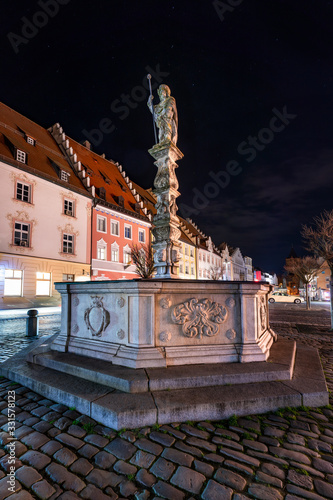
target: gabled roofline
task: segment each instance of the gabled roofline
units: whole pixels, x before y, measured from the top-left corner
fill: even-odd
[[[8,165],[35,176],[57,185],[58,186],[86,197],[92,200],[92,197],[90,193],[83,189],[77,188],[69,184],[64,181],[58,180],[46,173],[42,173],[38,170],[26,164],[23,164],[13,159],[13,160],[10,159],[1,154],[0,155],[0,161]]]
[[[127,209],[111,203],[105,200],[96,197],[96,187],[91,183],[89,175],[86,176],[85,170],[82,167],[81,161],[78,160],[77,153],[75,153],[73,148],[69,144],[69,140],[64,132],[63,128],[60,125],[60,123],[56,123],[48,129],[48,130],[57,143],[59,147],[63,152],[68,162],[72,169],[81,180],[91,194],[95,201],[95,205],[100,204],[122,213],[126,214],[132,217],[137,218],[143,221],[147,221],[147,218],[151,223],[151,216],[145,207],[141,198],[133,186],[133,185],[126,173],[118,163],[114,163],[120,172],[130,190],[132,195],[139,205],[144,214],[134,213]],[[71,138],[70,139],[75,143],[83,147],[86,147]],[[110,161],[105,158],[105,154],[102,158],[106,161]],[[97,154],[86,148],[87,149],[98,156]]]

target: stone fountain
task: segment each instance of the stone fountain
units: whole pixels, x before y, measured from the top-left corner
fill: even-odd
[[[273,410],[286,406],[311,406],[328,404],[328,394],[317,350],[299,346],[292,341],[278,341],[269,324],[268,309],[268,295],[272,287],[266,283],[182,280],[178,279],[179,243],[180,234],[176,200],[179,195],[176,173],[177,163],[183,156],[176,145],[178,122],[176,104],[168,86],[162,84],[158,90],[160,102],[154,107],[150,98],[147,104],[159,129],[159,141],[149,152],[156,161],[157,173],[155,179],[156,213],[153,220],[153,242],[156,276],[149,280],[108,281],[57,283],[56,288],[62,296],[61,333],[46,340],[42,338],[33,346],[15,356],[1,366],[2,374],[31,388],[46,397],[71,406],[99,421],[116,429],[189,420],[218,419]]]

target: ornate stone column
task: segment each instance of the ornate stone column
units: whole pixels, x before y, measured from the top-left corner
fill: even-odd
[[[178,167],[176,161],[181,159],[183,155],[173,142],[169,141],[165,141],[156,145],[148,151],[154,159],[158,170],[154,182],[154,188],[153,192],[157,199],[155,207],[157,211],[153,218],[153,230],[154,240],[153,244],[156,273],[155,278],[178,278],[178,273],[179,251],[180,247],[179,238],[181,233],[179,227],[179,220],[177,216],[177,208],[176,199],[180,194],[178,191],[178,181],[174,170]]]

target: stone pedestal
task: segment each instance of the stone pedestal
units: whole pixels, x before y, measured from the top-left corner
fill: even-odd
[[[62,294],[62,331],[50,348],[61,352],[68,352],[112,362],[112,364],[135,368],[164,367],[178,365],[265,361],[269,355],[269,350],[275,338],[275,334],[269,327],[267,298],[272,286],[266,284],[247,282],[222,282],[187,280],[131,280],[129,281],[65,283],[56,283],[56,289]]]
[[[177,208],[176,199],[179,195],[178,188],[179,187],[175,171],[178,166],[175,161],[182,159],[183,155],[179,149],[170,141],[165,141],[154,146],[149,152],[156,161],[155,164],[158,169],[154,182],[154,194],[157,200],[155,207],[157,212],[154,216],[153,221],[154,227],[152,231],[154,236],[153,248],[155,253],[154,257],[156,270],[155,278],[178,278],[178,266],[180,245],[179,240],[180,235],[179,222],[177,215]]]

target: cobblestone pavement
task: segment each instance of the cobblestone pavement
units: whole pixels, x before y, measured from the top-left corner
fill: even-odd
[[[243,500],[253,498],[265,500],[333,499],[333,408],[290,408],[272,413],[237,418],[233,417],[226,421],[189,422],[116,432],[78,413],[75,409],[48,400],[26,388],[2,378],[0,384],[0,500],[10,496],[11,500],[48,499],[70,500],[79,499],[103,500],[110,499],[133,499],[140,500],[163,498],[171,500],[193,499],[208,500]],[[270,309],[272,326],[278,334],[314,346],[319,349],[329,388],[333,387],[333,352],[332,333],[328,333],[329,323],[328,308],[316,308],[308,313],[303,308],[284,308],[279,304]],[[10,440],[13,428],[8,421],[8,406],[15,391],[15,440]],[[10,474],[15,468],[15,476]]]
[[[0,317],[0,362],[3,362],[11,356],[27,346],[36,339],[35,338],[26,336],[26,318],[4,318]],[[39,316],[39,337],[60,332],[61,320],[60,314],[53,314],[51,315]]]

